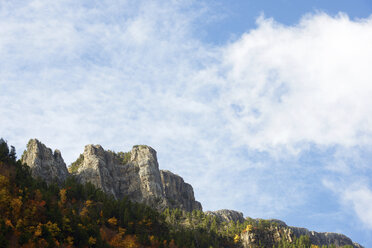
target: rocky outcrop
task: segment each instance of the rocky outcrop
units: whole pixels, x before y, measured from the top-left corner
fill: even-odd
[[[237,211],[225,209],[221,210],[213,211],[207,211],[206,214],[209,215],[215,216],[221,221],[229,222],[232,221],[236,222],[239,221],[240,223],[244,223],[245,220],[243,216],[243,213]]]
[[[65,163],[63,159],[59,150],[55,150],[53,154],[51,149],[46,147],[46,146],[36,139],[31,139],[27,145],[27,149],[22,156],[21,161],[26,164],[31,168],[31,172],[32,176],[36,178],[40,178],[44,180],[49,184],[55,182],[60,184],[66,179],[69,174]]]
[[[126,196],[131,200],[149,205],[158,209],[163,209],[167,207],[175,208],[176,207],[187,211],[191,211],[195,209],[201,210],[201,204],[195,201],[193,189],[189,184],[185,183],[181,177],[169,172],[160,172],[156,152],[153,148],[144,145],[134,146],[130,153],[130,159],[125,161],[117,154],[109,151],[105,151],[100,145],[87,145],[81,158],[83,158],[77,166],[74,173],[82,183],[89,182],[100,188],[105,192],[112,194],[115,198],[119,199]]]
[[[160,170],[160,174],[163,187],[163,193],[169,203],[171,207],[178,207],[187,211],[198,210],[202,210],[201,202],[195,201],[193,189],[190,184],[184,182],[183,178],[169,171],[165,170]]]
[[[275,247],[277,243],[283,240],[291,242],[293,241],[292,237],[289,233],[288,235],[287,229],[283,229],[278,227],[271,226],[268,228],[255,228],[249,231],[245,231],[240,235],[240,239],[242,244],[244,248],[269,247]]]
[[[195,200],[192,186],[188,184],[179,176],[167,171],[160,171],[157,159],[156,151],[151,147],[143,145],[134,146],[132,150],[128,153],[116,153],[104,150],[101,145],[86,145],[84,151],[70,169],[71,173],[76,176],[81,183],[85,183],[89,182],[118,199],[126,197],[133,201],[144,203],[158,209],[165,209],[166,207],[179,208],[187,211],[198,210],[202,209],[201,204]],[[27,149],[22,157],[22,162],[30,166],[33,177],[40,177],[48,183],[54,182],[61,183],[66,179],[69,173],[60,153],[57,149],[54,153],[37,139],[31,139],[27,145]]]
[[[303,235],[309,237],[311,244],[317,245],[320,247],[323,245],[334,245],[337,247],[341,247],[347,245],[357,248],[363,248],[362,246],[356,243],[353,243],[351,239],[342,234],[334,233],[323,232],[319,233],[314,231],[310,231],[305,228],[291,227],[286,225],[283,221],[275,220],[268,220],[263,222],[265,223],[254,227],[251,227],[250,230],[246,230],[241,234],[240,239],[242,244],[244,248],[267,247],[272,247],[277,244],[281,241],[284,240],[289,242],[293,242],[294,238],[298,238]],[[261,222],[257,218],[256,223]]]
[[[304,235],[309,236],[310,238],[311,243],[319,246],[324,245],[334,244],[337,247],[339,247],[347,245],[351,245],[358,248],[363,247],[357,243],[353,243],[351,239],[344,235],[343,234],[327,232],[321,232],[309,231],[309,230],[305,228],[291,227],[287,227],[290,233],[297,237]]]
[[[80,164],[76,165],[78,167],[74,173],[82,183],[90,182],[98,188],[117,197],[117,186],[118,182],[117,175],[117,168],[114,167],[118,166],[114,163],[114,158],[112,154],[108,153],[99,145],[86,145],[84,151],[83,156],[83,160],[80,161]]]

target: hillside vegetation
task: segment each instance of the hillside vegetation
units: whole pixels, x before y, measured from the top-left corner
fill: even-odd
[[[14,147],[9,148],[6,142],[0,139],[0,247],[165,247],[173,248],[178,247],[241,247],[240,234],[246,232],[263,232],[276,224],[266,221],[259,221],[248,219],[243,223],[237,222],[221,222],[214,216],[207,215],[201,211],[186,212],[178,209],[167,209],[161,213],[143,204],[131,202],[126,198],[118,200],[96,188],[91,184],[79,184],[73,176],[69,177],[62,185],[52,184],[48,185],[42,180],[31,177],[29,167],[16,160],[16,155]],[[300,247],[308,248],[317,246],[311,245],[307,237],[303,236],[290,242],[286,240],[277,243],[274,247]],[[124,163],[128,161],[128,154],[118,154]],[[265,247],[259,244],[251,247]]]

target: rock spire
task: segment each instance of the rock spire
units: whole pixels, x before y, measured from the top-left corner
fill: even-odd
[[[31,139],[27,145],[27,149],[22,156],[21,161],[26,164],[31,168],[31,174],[36,178],[40,178],[44,180],[49,184],[53,182],[62,183],[66,179],[69,174],[65,163],[59,150],[56,150],[53,152],[37,139]]]

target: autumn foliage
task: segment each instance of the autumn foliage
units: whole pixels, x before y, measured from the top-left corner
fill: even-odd
[[[17,161],[14,153],[10,154],[6,143],[1,143],[0,170],[0,247],[140,247],[177,247],[172,241],[171,235],[167,226],[162,220],[159,213],[142,204],[133,203],[126,199],[118,201],[100,191],[90,184],[81,185],[73,178],[69,178],[64,185],[48,185],[44,182],[31,177],[28,167]]]
[[[0,143],[0,247],[39,247],[61,247],[65,248],[82,247],[123,247],[128,248],[133,247],[150,248],[161,247],[165,248],[214,247],[235,247],[232,239],[217,233],[217,224],[215,220],[211,222],[211,227],[203,224],[196,226],[189,226],[182,224],[179,220],[186,213],[177,209],[168,211],[169,216],[154,210],[146,205],[132,202],[125,198],[118,200],[96,188],[91,184],[81,184],[73,177],[68,178],[63,185],[52,184],[48,185],[42,180],[32,178],[28,167],[16,160],[15,149],[9,150],[6,143]],[[201,211],[193,215],[198,223],[203,215]]]

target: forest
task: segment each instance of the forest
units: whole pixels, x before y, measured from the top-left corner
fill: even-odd
[[[52,184],[48,185],[42,180],[33,178],[30,173],[29,167],[21,163],[17,158],[15,149],[1,138],[0,147],[0,247],[125,247],[167,247],[171,248],[182,247],[188,248],[197,247],[243,247],[240,234],[246,232],[264,232],[276,224],[263,220],[259,221],[247,218],[244,223],[236,222],[223,222],[214,216],[208,215],[201,211],[186,212],[178,209],[166,209],[161,213],[143,204],[132,202],[126,198],[118,200],[89,184],[80,184],[75,177],[71,176],[62,185]],[[305,248],[320,248],[311,244],[308,236],[302,236],[291,241],[283,240],[273,246],[280,248],[294,247]],[[127,154],[119,154],[123,160],[127,159]],[[332,248],[336,246],[322,246],[322,248]],[[265,247],[258,244],[251,247]]]

